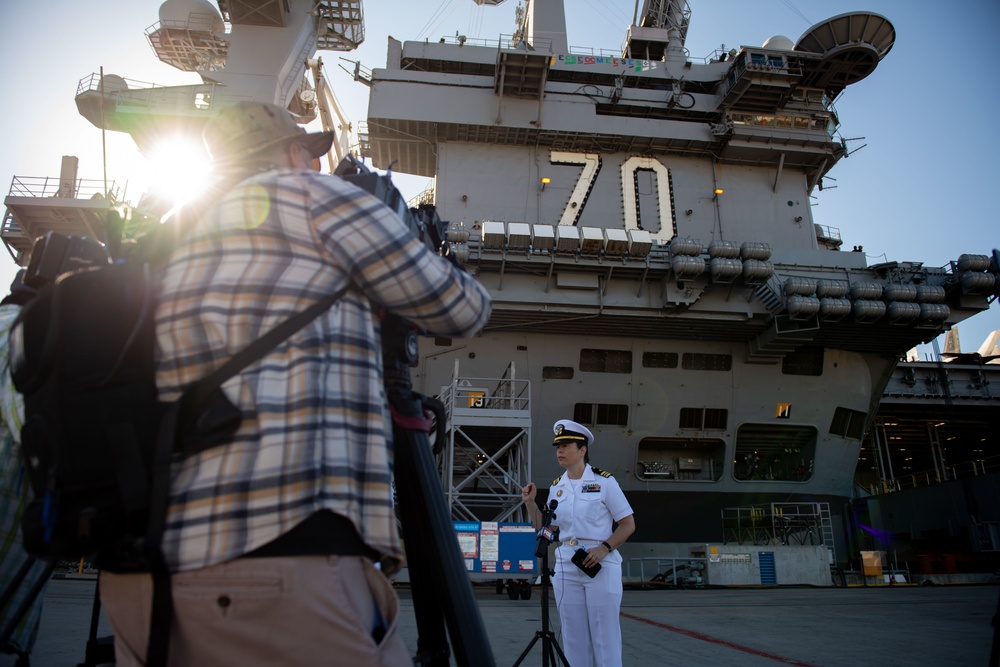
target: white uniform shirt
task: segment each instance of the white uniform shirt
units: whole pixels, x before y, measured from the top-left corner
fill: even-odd
[[[606,541],[612,533],[612,524],[634,513],[618,483],[609,473],[595,469],[587,464],[575,490],[574,485],[565,473],[555,480],[550,488],[548,502],[554,500],[558,502],[551,525],[558,526],[561,548],[557,550],[558,560],[567,562],[577,547],[569,544],[571,539],[584,540],[582,546],[589,549],[602,541]],[[616,549],[607,557],[621,560]]]

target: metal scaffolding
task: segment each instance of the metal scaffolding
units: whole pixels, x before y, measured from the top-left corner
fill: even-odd
[[[766,506],[727,508],[722,511],[724,535],[723,543],[761,545],[772,544],[789,545],[824,544],[830,551],[832,564],[836,562],[836,555],[831,515],[828,503],[772,503]]]
[[[521,488],[531,480],[530,434],[531,430],[530,382],[516,378],[514,363],[510,364],[501,378],[461,378],[456,364],[452,380],[439,397],[444,403],[447,422],[447,440],[437,462],[442,484],[453,519],[459,521],[523,522],[529,520],[521,501]]]

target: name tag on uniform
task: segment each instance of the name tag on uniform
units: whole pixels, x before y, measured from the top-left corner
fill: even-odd
[[[593,483],[582,486],[582,493],[595,493],[595,492],[599,493],[601,488],[600,484]]]

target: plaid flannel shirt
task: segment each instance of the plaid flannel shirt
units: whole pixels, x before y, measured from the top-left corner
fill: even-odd
[[[312,172],[283,169],[260,174],[241,182],[185,231],[165,270],[156,314],[157,380],[161,398],[168,401],[285,319],[348,284],[350,288],[332,308],[222,386],[227,395],[243,412],[243,422],[231,442],[192,456],[174,465],[163,544],[168,563],[174,572],[196,569],[242,556],[285,533],[317,510],[329,509],[351,520],[365,543],[390,559],[402,556],[391,499],[392,431],[383,385],[378,308],[383,307],[434,334],[461,337],[475,335],[487,322],[491,307],[489,294],[476,280],[426,249],[380,201],[341,179]]]

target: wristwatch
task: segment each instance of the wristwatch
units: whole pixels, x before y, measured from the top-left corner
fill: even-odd
[[[601,544],[606,547],[609,553],[613,551],[613,549],[607,541],[601,541]]]

